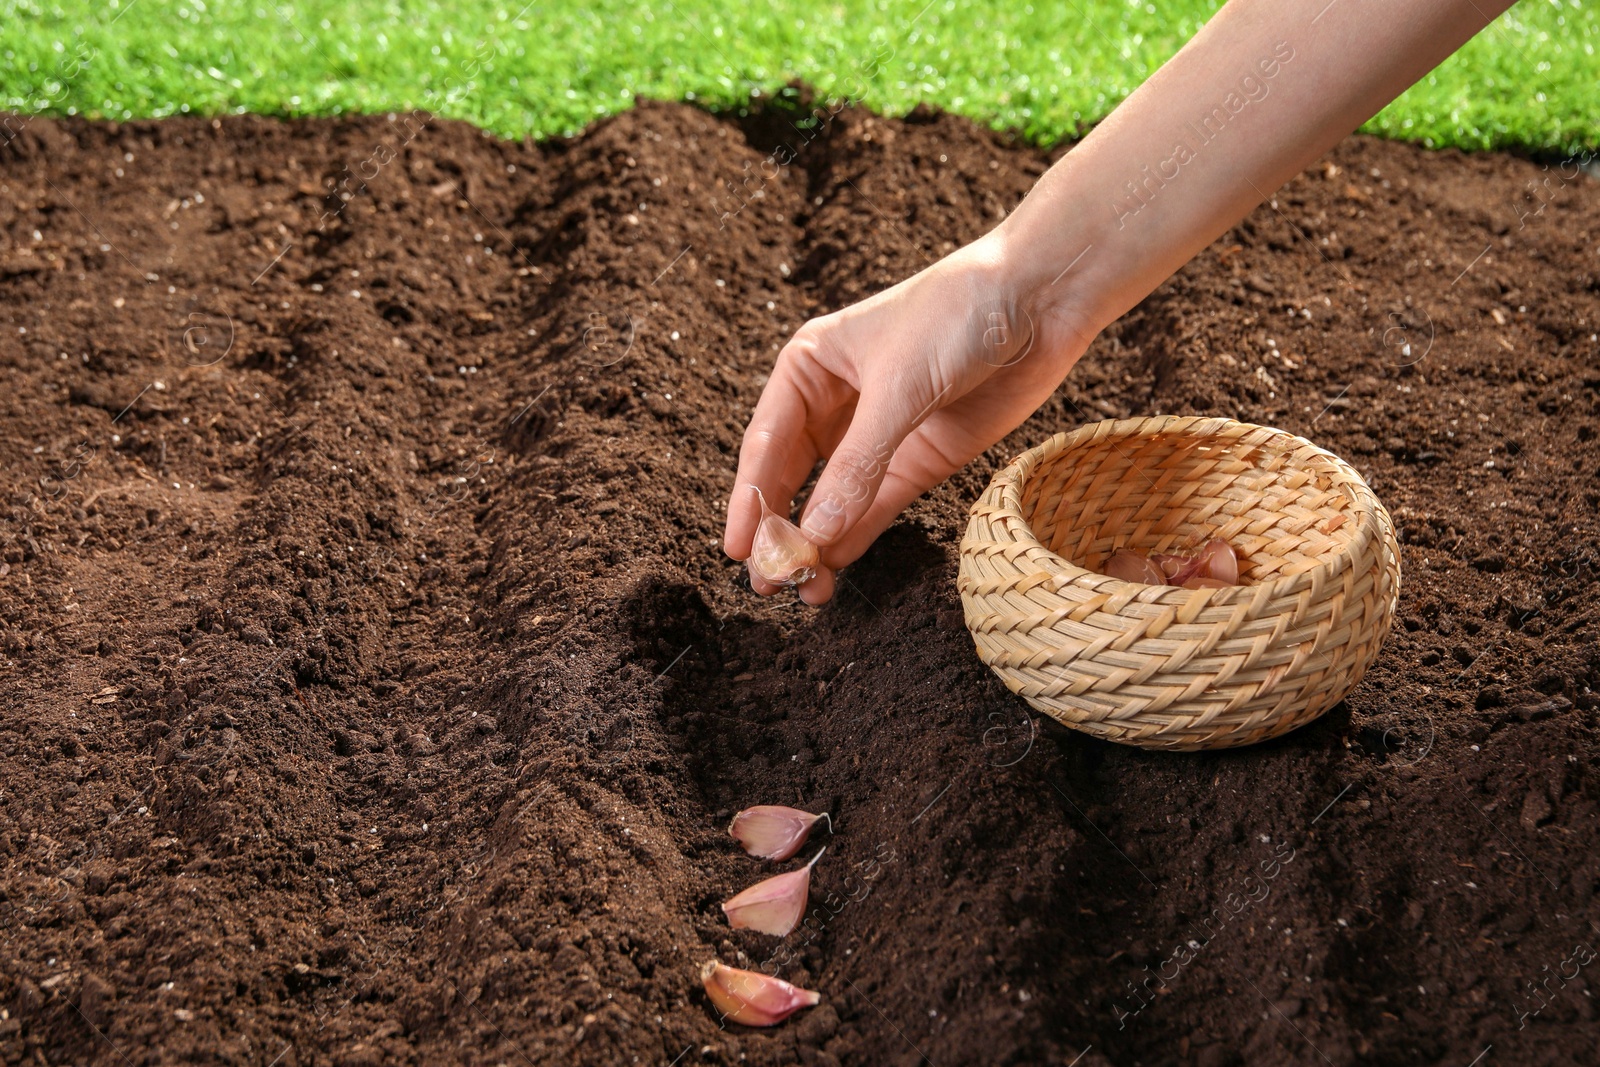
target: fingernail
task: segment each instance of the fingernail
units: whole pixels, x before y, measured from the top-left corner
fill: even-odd
[[[845,517],[843,505],[832,495],[819,501],[811,508],[802,525],[803,532],[816,541],[823,543],[829,543],[841,533],[844,525]]]

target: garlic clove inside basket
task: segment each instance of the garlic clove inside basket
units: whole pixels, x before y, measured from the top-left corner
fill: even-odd
[[[1078,729],[1125,743],[1172,748],[1224,747],[1263,740],[1312,720],[1348,694],[1372,660],[1391,624],[1399,581],[1398,545],[1389,516],[1359,474],[1339,457],[1285,431],[1220,419],[1162,417],[1102,422],[1050,439],[1002,470],[972,510],[962,548],[958,588],[979,655],[1031,705]],[[1238,587],[1142,585],[1098,570],[1122,548],[1147,555],[1193,553],[1215,537],[1238,553]]]

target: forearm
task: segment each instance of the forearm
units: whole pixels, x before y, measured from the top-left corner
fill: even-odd
[[[1121,315],[1278,188],[1464,43],[1510,4],[1506,0],[1232,0],[1176,55],[1050,170],[1014,213],[993,234],[1025,306],[1069,311],[1097,331]]]

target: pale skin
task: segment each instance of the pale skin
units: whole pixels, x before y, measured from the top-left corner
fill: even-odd
[[[761,512],[752,485],[783,515],[819,461],[827,460],[799,521],[821,550],[822,567],[798,592],[811,605],[831,599],[838,570],[857,560],[907,505],[1018,427],[1055,390],[1097,335],[1280,187],[1500,15],[1511,3],[1481,0],[1231,0],[1193,39],[1049,171],[1008,218],[988,234],[892,288],[802,326],[782,350],[743,437],[723,543],[729,557],[747,559]],[[752,577],[754,590],[768,596],[781,588]]]

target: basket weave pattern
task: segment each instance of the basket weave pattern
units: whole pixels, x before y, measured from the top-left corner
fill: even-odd
[[[1358,473],[1337,456],[1285,431],[1218,418],[1158,417],[1103,422],[1057,436],[1016,458],[998,474],[972,510],[960,555],[959,591],[980,658],[1033,707],[1094,736],[1145,747],[1180,749],[1222,748],[1260,742],[1311,721],[1347,695],[1370,664],[1391,625],[1399,588],[1399,548],[1390,517]],[[1127,547],[1148,553],[1191,551],[1213,536],[1227,540],[1240,558],[1240,586],[1198,590],[1124,582],[1097,572],[1114,550]]]

